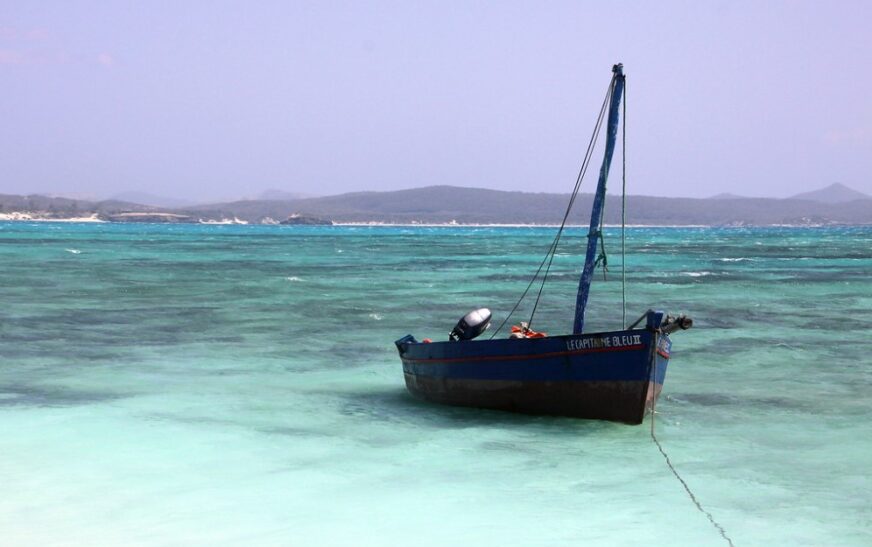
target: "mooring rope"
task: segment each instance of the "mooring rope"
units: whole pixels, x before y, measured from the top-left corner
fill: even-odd
[[[686,482],[677,471],[655,434],[655,415],[656,397],[652,400],[651,413],[651,425],[650,434],[653,441],[664,458],[667,465],[674,475],[678,480],[698,510],[706,516],[711,523],[717,530],[722,538],[732,547],[735,546],[723,527],[716,521],[711,513],[703,508],[701,504]],[[657,365],[655,356],[654,365],[654,378],[657,378]],[[656,384],[654,388],[656,391]]]

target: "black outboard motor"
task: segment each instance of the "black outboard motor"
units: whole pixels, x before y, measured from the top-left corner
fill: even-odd
[[[490,325],[491,311],[486,308],[482,308],[470,312],[461,318],[449,335],[449,341],[467,340],[471,340],[482,334]]]
[[[670,334],[676,331],[690,329],[693,325],[693,319],[682,314],[677,317],[667,315],[667,316],[660,328],[661,332],[665,334]]]

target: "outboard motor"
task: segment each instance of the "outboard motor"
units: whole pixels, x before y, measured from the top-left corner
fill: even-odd
[[[492,314],[490,310],[486,308],[482,308],[470,312],[461,318],[449,335],[449,341],[467,340],[471,340],[479,336],[489,327]]]
[[[677,317],[667,315],[667,316],[660,328],[661,332],[665,334],[670,334],[676,331],[690,329],[693,325],[693,319],[682,314]]]

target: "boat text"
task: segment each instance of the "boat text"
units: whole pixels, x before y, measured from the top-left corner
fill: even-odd
[[[641,345],[641,335],[612,335],[614,336],[595,337],[567,340],[566,343],[568,351],[605,348],[616,348]]]

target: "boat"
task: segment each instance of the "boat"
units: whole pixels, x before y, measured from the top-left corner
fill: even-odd
[[[594,271],[605,255],[596,253],[602,240],[601,227],[607,180],[615,147],[625,84],[623,65],[613,65],[611,81],[564,219],[550,251],[552,259],[591,156],[594,144],[607,110],[605,148],[592,208],[585,259],[579,282],[572,334],[549,336],[533,331],[527,322],[513,327],[509,338],[475,340],[490,326],[491,312],[486,308],[478,309],[464,316],[451,332],[447,341],[417,340],[411,333],[395,342],[402,364],[406,387],[413,396],[436,403],[535,414],[552,415],[640,424],[656,403],[664,384],[671,348],[670,334],[692,327],[692,319],[683,315],[674,317],[661,310],[649,309],[630,325],[626,325],[626,312],[619,330],[584,333],[585,311]],[[547,279],[547,268],[541,283]]]

